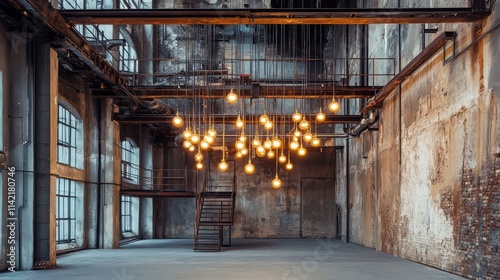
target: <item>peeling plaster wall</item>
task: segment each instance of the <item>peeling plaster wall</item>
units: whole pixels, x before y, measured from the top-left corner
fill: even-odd
[[[442,31],[457,31],[457,57],[444,64],[443,52],[439,51],[402,83],[401,91],[395,90],[386,100],[380,112],[379,131],[366,131],[361,137],[349,140],[349,169],[345,170],[345,156],[339,155],[337,161],[342,168],[337,183],[342,185],[346,183],[342,175],[348,173],[349,179],[350,239],[356,243],[471,278],[486,279],[498,279],[500,275],[500,207],[499,156],[500,144],[499,89],[498,76],[500,61],[495,54],[499,47],[498,31],[494,31],[469,48],[469,44],[500,21],[497,12],[499,4],[495,2],[492,16],[483,22],[467,24],[438,24],[438,34],[425,34],[425,43],[422,39],[422,25],[375,25],[369,27],[369,57],[395,56],[402,68]],[[455,6],[468,4],[448,1],[432,1],[431,7]],[[420,7],[417,1],[401,1],[401,7]],[[379,8],[397,7],[393,3],[379,1]],[[447,46],[447,57],[451,56],[451,42]],[[401,40],[401,58],[399,54],[399,40]],[[357,42],[354,37],[350,37],[351,42]]]

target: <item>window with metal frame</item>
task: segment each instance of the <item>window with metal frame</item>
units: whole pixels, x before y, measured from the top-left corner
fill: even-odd
[[[63,178],[57,178],[56,195],[56,223],[57,227],[56,234],[56,242],[60,244],[61,243],[69,243],[75,241],[76,223],[76,213],[75,209],[76,199],[76,181],[71,180]]]
[[[121,197],[121,227],[122,233],[132,233],[132,197],[123,195]]]
[[[79,120],[68,110],[66,108],[59,104],[58,109],[58,135],[57,156],[57,160],[59,163],[66,164],[73,167],[77,167],[77,140],[78,124]]]
[[[128,140],[123,140],[122,143],[122,178],[128,180],[133,183],[138,183],[138,167],[136,151],[136,147]]]

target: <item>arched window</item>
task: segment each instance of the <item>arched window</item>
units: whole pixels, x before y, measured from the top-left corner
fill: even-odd
[[[84,204],[84,185],[69,175],[62,173],[56,182],[56,246],[57,250],[64,250],[83,246]],[[66,104],[62,99],[58,106],[57,131],[57,163],[79,169],[84,169],[84,159],[83,123],[79,117],[78,113],[70,106]]]

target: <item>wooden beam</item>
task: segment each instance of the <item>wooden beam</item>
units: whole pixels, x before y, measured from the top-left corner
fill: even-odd
[[[229,25],[258,24],[325,24],[329,25],[338,24],[344,25],[355,24],[407,24],[472,22],[480,20],[486,17],[491,13],[487,10],[468,8],[411,8],[389,9],[376,9],[356,8],[354,9],[152,9],[130,10],[65,10],[60,12],[72,24],[98,24],[121,25],[163,24],[184,25],[206,24]]]

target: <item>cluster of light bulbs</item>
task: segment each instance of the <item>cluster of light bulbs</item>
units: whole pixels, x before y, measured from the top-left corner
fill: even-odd
[[[307,149],[303,146],[303,142],[309,143],[313,147],[320,147],[321,141],[316,134],[311,134],[311,125],[305,116],[296,109],[292,116],[294,127],[288,147],[290,151],[296,151],[298,156],[303,158],[307,153]],[[182,146],[191,152],[196,151],[196,145],[198,148],[197,152],[194,157],[197,170],[204,169],[203,161],[204,157],[201,150],[207,150],[217,137],[217,132],[213,126],[211,126],[201,137],[197,132],[195,128],[186,127],[182,134],[184,141]],[[284,142],[275,133],[270,139],[267,135],[265,140],[261,141],[257,131],[251,142],[251,147],[255,150],[255,155],[261,158],[266,156],[270,159],[274,159],[278,151],[282,150],[276,161],[285,165],[286,170],[293,170],[293,165],[290,161],[290,152],[287,157],[284,153]],[[250,153],[249,149],[250,145],[247,145],[247,137],[244,132],[245,123],[239,114],[235,123],[236,129],[241,130],[241,134],[235,143],[236,153],[236,158],[241,159]],[[258,120],[266,131],[270,131],[274,126],[273,122],[265,110]],[[256,169],[251,160],[251,156],[249,156],[248,161],[244,168],[244,172],[249,175],[254,174]],[[228,103],[233,104],[238,101],[238,96],[232,88],[226,97]],[[172,121],[173,125],[178,128],[183,126],[184,122],[178,111]],[[328,107],[331,112],[337,112],[340,108],[339,102],[333,97]],[[281,181],[278,176],[278,170],[276,170],[276,175],[271,184],[273,188],[278,189],[281,187]],[[228,166],[223,151],[223,156],[221,161],[217,167],[222,171],[227,171]],[[326,120],[326,115],[320,109],[315,118],[316,122],[320,123]]]

